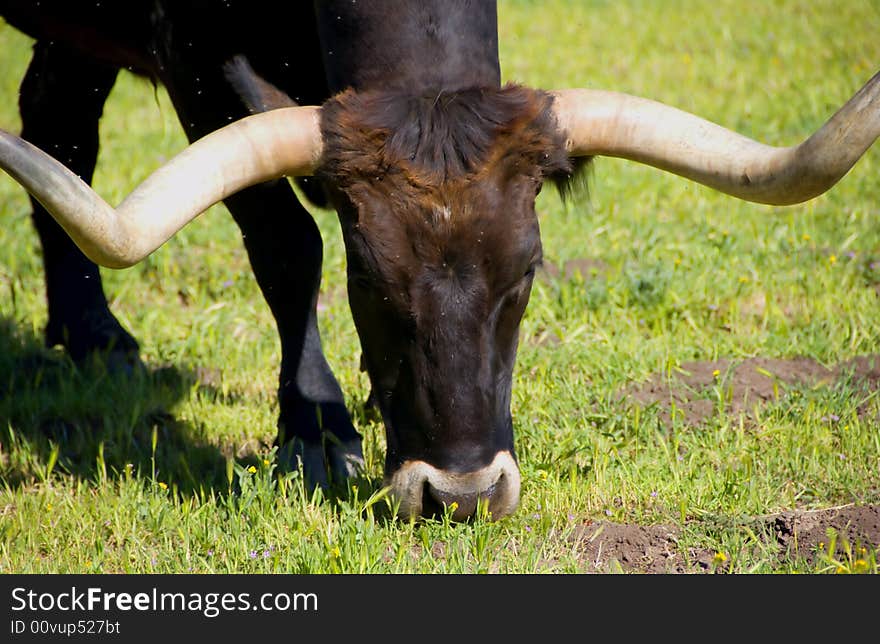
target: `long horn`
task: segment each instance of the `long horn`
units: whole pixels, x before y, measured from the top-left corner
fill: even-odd
[[[799,145],[790,147],[774,147],[762,144],[691,114],[650,100],[613,92],[579,89],[554,91],[554,110],[559,124],[566,136],[569,153],[573,156],[601,155],[619,157],[647,164],[682,176],[747,201],[777,205],[789,205],[809,200],[825,192],[843,177],[880,134],[880,76],[879,72],[815,133]]]
[[[194,218],[214,204],[246,187],[283,176],[309,175],[317,168],[322,151],[318,107],[291,107],[253,115],[234,122],[198,140],[153,173],[114,209],[77,176],[59,162],[20,138],[0,129],[0,165],[50,212],[87,256],[98,264],[113,268],[132,266],[154,251]]]

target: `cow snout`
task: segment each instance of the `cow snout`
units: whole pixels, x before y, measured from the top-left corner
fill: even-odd
[[[488,504],[488,511],[491,519],[496,520],[511,514],[518,506],[520,487],[520,474],[514,457],[507,451],[498,453],[489,465],[470,472],[459,472],[443,470],[422,461],[406,461],[385,483],[391,487],[391,495],[399,504],[398,515],[404,518],[433,515],[450,509],[452,518],[457,521],[463,521],[475,515],[481,499]]]

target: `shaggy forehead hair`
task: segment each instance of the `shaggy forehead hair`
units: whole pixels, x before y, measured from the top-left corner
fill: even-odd
[[[353,184],[395,175],[411,186],[430,190],[468,178],[476,178],[500,171],[505,175],[527,174],[559,180],[569,177],[573,170],[551,110],[553,98],[545,92],[515,85],[494,89],[471,89],[427,95],[412,95],[396,92],[343,92],[324,104],[321,111],[321,126],[325,147],[320,174],[344,190]]]

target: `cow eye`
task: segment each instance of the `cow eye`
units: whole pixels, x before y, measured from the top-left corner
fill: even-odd
[[[524,279],[529,279],[534,277],[538,269],[543,263],[542,259],[539,259],[532,261],[527,268],[524,274]]]
[[[508,290],[508,294],[519,294],[530,285],[534,278],[538,267],[540,266],[540,262],[535,262],[528,265],[521,277],[511,284]]]

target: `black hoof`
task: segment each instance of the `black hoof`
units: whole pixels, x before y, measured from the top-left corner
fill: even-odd
[[[348,442],[335,441],[327,446],[327,455],[329,468],[332,481],[337,481],[341,482],[362,476],[365,470],[365,463],[362,448],[362,442],[359,438]]]
[[[45,331],[45,342],[48,347],[59,345],[63,346],[74,363],[81,367],[95,362],[101,364],[111,373],[131,376],[145,369],[139,355],[139,345],[110,312],[106,311],[87,311],[73,323],[59,323],[51,320]]]
[[[298,471],[301,467],[306,488],[312,492],[317,486],[326,491],[333,484],[339,484],[351,478],[359,476],[364,470],[364,460],[360,439],[344,442],[329,438],[325,443],[309,442],[296,438],[284,444],[278,455],[279,468],[283,471]]]

